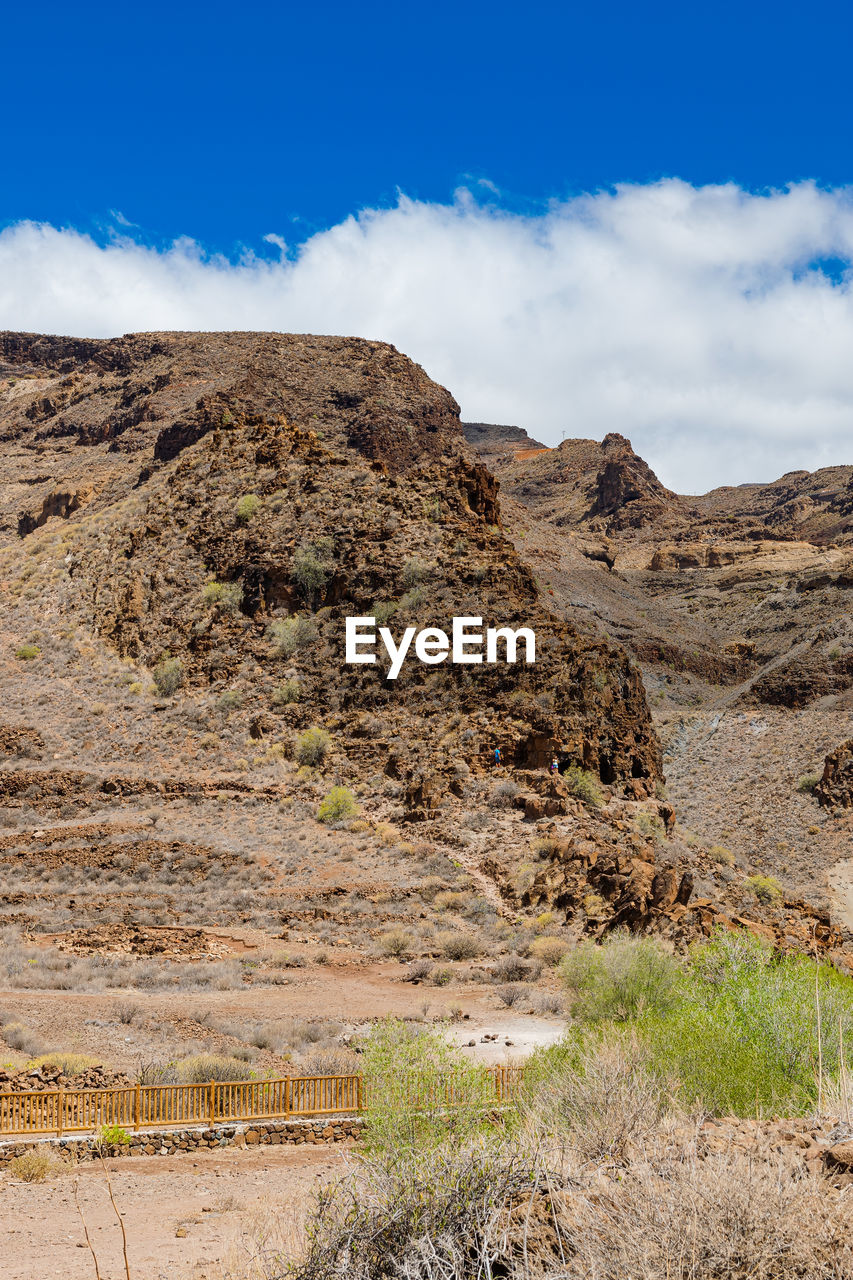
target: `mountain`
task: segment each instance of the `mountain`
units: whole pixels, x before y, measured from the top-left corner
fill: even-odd
[[[611,433],[603,441],[565,440],[559,447],[512,458],[490,450],[488,430],[480,426],[476,443],[492,460],[501,485],[506,530],[564,616],[594,633],[618,640],[640,665],[664,749],[668,791],[681,819],[761,870],[779,875],[797,891],[825,901],[832,895],[849,929],[853,924],[850,900],[828,884],[836,866],[851,854],[849,812],[843,804],[818,806],[810,788],[824,770],[825,758],[850,736],[853,701],[853,622],[849,605],[853,586],[853,465],[788,474],[771,483],[721,488],[701,496],[678,495],[666,489],[625,438]]]
[[[99,341],[21,334],[0,334],[0,584],[4,600],[0,660],[6,698],[0,721],[0,856],[11,878],[0,903],[5,920],[64,953],[219,955],[233,943],[211,929],[253,929],[254,947],[284,935],[297,947],[322,939],[366,964],[403,927],[408,951],[436,956],[464,935],[468,957],[529,945],[536,917],[549,921],[561,945],[620,926],[658,931],[680,946],[720,924],[763,931],[783,947],[819,947],[843,960],[844,934],[825,901],[841,811],[794,789],[793,811],[816,829],[808,866],[757,837],[769,811],[762,782],[747,801],[752,837],[727,829],[738,795],[738,760],[718,755],[732,722],[768,746],[754,707],[763,695],[766,715],[797,718],[799,711],[762,693],[761,679],[837,643],[828,698],[838,701],[822,729],[827,751],[843,740],[846,646],[825,603],[843,595],[847,539],[844,468],[828,483],[802,484],[776,524],[773,496],[682,498],[669,492],[620,435],[547,449],[518,429],[461,423],[454,398],[390,345],[358,339],[299,335],[156,333]],[[345,620],[373,615],[398,641],[405,628],[450,630],[454,616],[536,633],[536,663],[431,664],[409,657],[392,680],[386,663],[345,663]],[[784,600],[749,626],[757,576]],[[778,893],[757,894],[755,874],[782,876]],[[445,938],[447,894],[463,912]],[[805,720],[810,763],[822,739]],[[782,589],[780,552],[797,580]]]

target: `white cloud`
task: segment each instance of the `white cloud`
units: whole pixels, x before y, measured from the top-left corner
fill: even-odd
[[[365,212],[309,239],[294,256],[273,261],[246,256],[236,263],[206,255],[188,238],[162,252],[121,237],[102,247],[78,231],[20,222],[0,232],[0,327],[99,336],[144,329],[260,329],[355,334],[392,341],[453,392],[469,420],[519,423],[547,442],[620,430],[673,488],[696,492],[716,484],[772,479],[786,470],[853,461],[853,296],[848,278],[814,267],[817,260],[853,261],[853,193],[798,184],[785,191],[754,196],[733,185],[698,188],[671,180],[557,202],[539,216],[508,214],[461,191],[452,205],[423,204],[401,197],[395,209]]]

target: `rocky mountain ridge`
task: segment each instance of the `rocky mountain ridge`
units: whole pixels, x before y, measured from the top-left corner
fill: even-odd
[[[694,519],[689,501],[670,494],[620,436],[548,451],[518,431],[462,426],[455,400],[394,348],[360,339],[270,334],[142,334],[101,342],[0,334],[0,586],[5,604],[0,650],[9,697],[0,736],[0,816],[19,826],[6,859],[17,877],[36,866],[47,887],[23,881],[4,896],[5,917],[69,955],[89,946],[96,925],[133,939],[165,921],[146,906],[145,877],[156,877],[170,927],[276,920],[302,933],[318,919],[337,920],[348,937],[364,909],[342,856],[356,857],[359,824],[370,831],[361,894],[392,922],[415,909],[431,857],[447,877],[467,876],[477,908],[519,928],[534,911],[574,938],[621,925],[664,932],[679,947],[720,923],[766,930],[782,946],[813,944],[840,956],[845,940],[802,878],[768,902],[755,896],[753,849],[711,857],[705,799],[664,799],[663,743],[672,773],[673,725],[646,701],[671,653],[681,655],[687,680],[714,678],[729,692],[759,663],[758,646],[732,649],[679,616],[681,596],[657,592],[666,625],[633,626],[670,569],[620,569],[623,544],[636,559],[663,527],[675,544]],[[408,663],[392,682],[381,667],[343,664],[344,617],[371,614],[397,634],[406,626],[447,628],[452,616],[480,616],[486,626],[530,626],[537,634],[537,663],[480,667]],[[169,886],[188,877],[196,888],[244,874],[254,888],[206,912]],[[316,813],[332,782],[357,797],[363,816],[327,834]],[[420,880],[399,853],[392,868],[381,850],[386,838],[419,851]],[[327,743],[313,765],[298,758],[303,735],[317,731]],[[87,818],[114,809],[98,844],[87,856]],[[67,864],[93,874],[93,892],[62,884]],[[305,839],[317,846],[317,866],[298,857]],[[552,854],[530,854],[553,826]],[[257,806],[260,816],[242,833],[243,815]],[[146,828],[146,811],[160,824],[156,840]],[[565,778],[547,773],[555,757]],[[490,766],[496,744],[505,764]],[[256,840],[273,842],[260,858]]]

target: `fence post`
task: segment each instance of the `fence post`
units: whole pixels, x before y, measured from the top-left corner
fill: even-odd
[[[61,1138],[63,1130],[64,1093],[64,1089],[60,1086],[58,1091],[57,1100],[57,1135]]]
[[[135,1130],[138,1130],[140,1126],[141,1100],[141,1084],[137,1081],[134,1092],[134,1097],[133,1120]]]
[[[209,1111],[209,1126],[213,1127],[215,1120],[215,1083],[212,1079],[209,1084],[208,1113]]]
[[[357,1110],[360,1115],[364,1108],[363,1087],[363,1077],[361,1073],[357,1077]]]
[[[284,1106],[283,1110],[285,1119],[289,1119],[291,1108],[291,1081],[290,1077],[287,1077],[284,1085]]]

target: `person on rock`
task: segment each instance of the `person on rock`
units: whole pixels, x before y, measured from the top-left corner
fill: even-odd
[[[494,751],[494,767],[497,768],[501,766],[503,762],[501,750],[499,746],[495,746]]]

